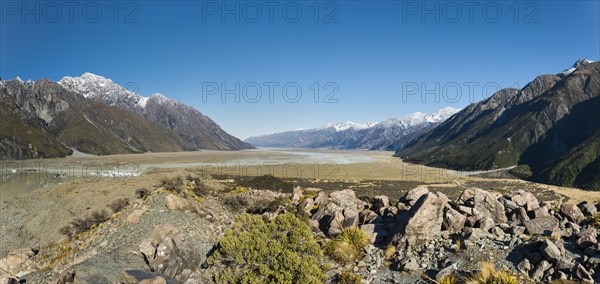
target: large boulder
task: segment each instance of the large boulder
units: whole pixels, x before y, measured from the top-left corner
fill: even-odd
[[[451,207],[447,206],[444,216],[442,227],[443,229],[448,231],[451,234],[455,234],[460,233],[463,228],[464,228],[467,217]]]
[[[343,228],[359,226],[361,212],[367,207],[367,203],[357,198],[356,197],[354,191],[350,189],[344,189],[346,190],[336,191],[331,193],[328,198],[318,198],[320,203],[319,208],[316,213],[312,216],[312,219],[318,221],[320,230],[330,236],[335,236],[342,232]]]
[[[519,206],[524,207],[527,211],[531,211],[536,209],[540,207],[539,202],[535,196],[531,193],[523,190],[518,190],[511,198],[512,202]]]
[[[534,219],[526,220],[523,221],[523,225],[525,226],[526,230],[529,235],[549,235],[558,228],[559,221],[553,216],[549,216],[547,217],[542,217]]]
[[[190,241],[188,236],[172,225],[168,224],[160,224],[155,227],[150,235],[139,244],[139,251],[143,253],[153,271],[169,277],[175,278],[179,276],[184,270],[189,269],[195,270],[201,262],[202,258]]]
[[[402,197],[402,201],[403,201],[411,205],[411,206],[415,204],[422,196],[429,193],[427,186],[419,186],[413,189],[412,189],[408,192]]]
[[[407,248],[423,245],[430,240],[441,236],[442,225],[444,218],[444,209],[448,202],[448,198],[443,193],[432,193],[428,192],[420,197],[406,214],[398,215],[402,217],[396,224],[393,230],[392,238],[392,242]]]
[[[474,207],[482,217],[491,217],[495,223],[506,223],[508,219],[505,214],[505,209],[502,203],[498,199],[501,197],[481,189],[475,188],[475,194],[473,199],[474,203]]]
[[[584,214],[581,211],[576,205],[572,204],[562,204],[560,208],[560,213],[564,216],[570,221],[578,224],[582,222],[585,218]]]

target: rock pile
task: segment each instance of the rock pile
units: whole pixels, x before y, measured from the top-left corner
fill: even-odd
[[[550,281],[556,279],[563,279],[587,281],[600,281],[600,246],[598,230],[587,221],[588,217],[597,213],[597,205],[587,203],[575,204],[563,204],[555,208],[548,203],[539,201],[532,193],[522,190],[509,194],[502,194],[475,188],[465,189],[456,201],[451,201],[443,194],[430,192],[427,187],[421,186],[411,190],[395,205],[385,196],[375,196],[369,204],[357,198],[352,190],[337,191],[328,195],[321,191],[316,197],[301,198],[301,192],[296,197],[298,207],[310,214],[314,231],[332,237],[338,234],[342,228],[357,226],[372,235],[374,245],[381,248],[392,245],[397,248],[392,268],[408,271],[442,270],[449,267],[458,269],[460,265],[449,260],[460,250],[505,250],[509,269],[520,272],[537,281]]]

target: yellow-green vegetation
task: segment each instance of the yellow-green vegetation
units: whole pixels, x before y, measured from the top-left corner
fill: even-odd
[[[67,225],[61,228],[59,232],[69,237],[73,236],[75,234],[81,233],[87,231],[92,228],[97,226],[102,223],[108,220],[109,218],[108,212],[105,210],[101,210],[99,211],[94,211],[89,215],[85,217],[79,217],[74,219]]]
[[[248,190],[248,188],[241,186],[236,186],[229,192],[235,194],[247,192]]]
[[[480,267],[480,271],[476,274],[467,279],[466,284],[517,284],[519,283],[517,279],[506,271],[497,271],[492,263],[488,262],[483,262]]]
[[[318,193],[313,191],[307,191],[306,193],[305,191],[301,198],[301,200],[303,200],[309,198],[314,198],[318,196]]]
[[[454,284],[458,283],[458,278],[456,274],[457,273],[453,273],[441,278],[438,282],[437,280],[437,284]]]
[[[360,284],[362,279],[362,276],[358,274],[355,274],[349,271],[343,271],[338,277],[338,284]]]
[[[523,179],[527,179],[531,177],[533,174],[529,165],[518,165],[518,166],[510,170],[509,172],[514,175],[518,177]]]
[[[341,262],[348,263],[359,259],[363,254],[363,250],[369,244],[370,236],[358,227],[350,227],[342,230],[342,232],[333,240],[325,245],[325,252],[333,259]]]
[[[395,245],[388,245],[385,250],[384,253],[384,259],[387,260],[392,260],[397,251]]]
[[[589,220],[591,224],[591,225],[598,229],[600,229],[600,213],[596,213],[596,214],[590,217],[589,216]]]
[[[288,213],[279,215],[269,222],[265,222],[261,216],[244,213],[240,215],[218,243],[215,252],[208,258],[207,262],[221,270],[215,277],[216,283],[323,283],[325,278],[324,274],[320,266],[322,261],[322,252],[319,245],[314,239],[310,227],[292,214]]]

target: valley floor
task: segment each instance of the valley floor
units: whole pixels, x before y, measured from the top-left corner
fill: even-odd
[[[420,185],[427,185],[431,191],[440,191],[454,201],[465,188],[475,187],[509,194],[521,188],[531,192],[540,200],[550,203],[575,203],[586,201],[596,204],[600,202],[600,193],[540,184],[504,177],[499,172],[497,178],[465,175],[451,171],[409,164],[391,156],[391,152],[278,149],[223,152],[209,151],[128,155],[71,157],[62,159],[55,159],[3,162],[0,189],[0,232],[2,243],[0,258],[4,257],[10,252],[23,247],[40,247],[65,240],[65,236],[58,231],[74,219],[105,208],[117,199],[125,197],[135,201],[135,191],[144,187],[155,192],[163,179],[191,175],[205,177],[213,183],[212,187],[222,191],[257,176],[269,174],[303,188],[318,188],[329,192],[349,188],[355,191],[357,197],[385,195],[396,201],[408,191]],[[211,227],[213,231],[207,241],[214,242],[233,218],[224,207],[215,205],[219,208],[210,208],[212,216],[223,216],[220,224]],[[144,208],[148,206],[164,206],[160,204],[140,205]]]

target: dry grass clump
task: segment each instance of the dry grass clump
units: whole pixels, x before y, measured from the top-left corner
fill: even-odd
[[[341,262],[348,263],[357,260],[363,255],[363,251],[368,245],[370,241],[370,236],[358,227],[350,227],[342,230],[342,232],[332,241],[325,245],[325,252],[333,259]]]
[[[166,189],[167,190],[172,191],[177,193],[181,193],[183,186],[183,180],[179,175],[178,177],[172,178],[163,178],[161,181],[160,186]]]
[[[97,211],[94,211],[89,215],[85,217],[79,217],[74,219],[67,225],[61,228],[59,232],[69,237],[75,234],[84,232],[108,220],[109,218],[108,212],[105,210],[101,210]]]
[[[589,217],[589,221],[592,226],[598,229],[600,229],[600,213],[596,213],[595,215]]]
[[[122,198],[115,200],[107,206],[115,213],[119,212],[122,210],[127,206],[129,205],[129,199],[127,198]]]
[[[517,279],[506,271],[497,271],[492,263],[488,262],[483,262],[478,273],[474,275],[467,279],[466,284],[517,284],[519,283]]]
[[[437,281],[437,284],[457,284],[458,282],[458,278],[455,272],[444,277]]]
[[[338,284],[360,284],[362,279],[362,276],[359,274],[355,274],[349,271],[343,271],[338,277]]]

